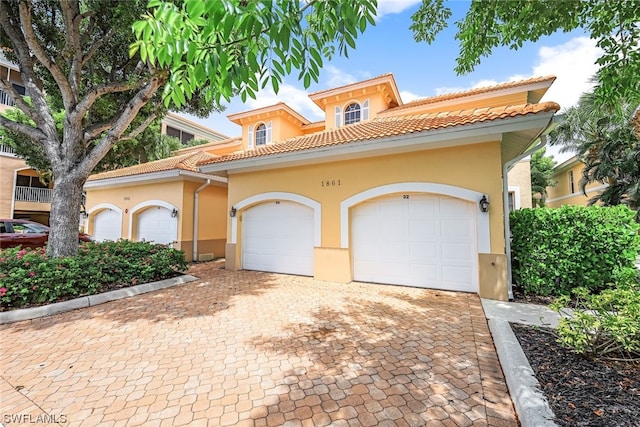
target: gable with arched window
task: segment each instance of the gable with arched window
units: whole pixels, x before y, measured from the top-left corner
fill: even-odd
[[[270,121],[265,123],[261,123],[256,126],[254,131],[254,126],[248,126],[248,145],[249,149],[261,146],[272,143],[272,122]]]
[[[361,103],[357,102],[351,102],[343,109],[339,106],[335,106],[335,123],[336,127],[353,124],[369,119],[369,101],[368,99]]]

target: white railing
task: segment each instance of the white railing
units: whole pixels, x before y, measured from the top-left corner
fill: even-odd
[[[10,154],[15,155],[15,152],[13,148],[7,145],[0,143],[0,154]]]
[[[51,203],[53,189],[20,186],[16,186],[15,191],[15,201],[35,202],[42,203]]]
[[[7,93],[1,89],[0,90],[0,104],[11,106],[14,106],[14,101],[12,97]]]

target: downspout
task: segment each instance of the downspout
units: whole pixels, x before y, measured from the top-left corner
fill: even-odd
[[[211,184],[211,179],[207,179],[205,183],[196,189],[194,193],[194,201],[193,224],[193,250],[192,261],[198,261],[198,230],[199,208],[199,192]]]
[[[539,136],[540,142],[533,147],[529,149],[519,156],[507,162],[503,166],[503,198],[505,247],[507,267],[508,299],[513,301],[512,276],[511,249],[511,240],[509,214],[508,193],[508,173],[512,167],[522,159],[537,151],[545,146],[547,142],[546,134]]]

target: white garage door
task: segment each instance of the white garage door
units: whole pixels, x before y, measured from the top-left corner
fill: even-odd
[[[398,194],[368,201],[354,208],[352,215],[352,248],[354,280],[452,290],[478,292],[476,228],[474,204],[462,200],[444,196],[428,194]]]
[[[138,226],[137,241],[151,241],[160,244],[170,244],[177,240],[177,218],[172,218],[170,209],[158,206],[154,206],[145,210],[138,214]]]
[[[121,238],[121,228],[122,220],[121,215],[118,211],[111,209],[106,209],[97,213],[94,218],[93,238],[97,241],[101,241],[110,240],[115,241]]]
[[[242,219],[242,264],[244,269],[312,276],[313,270],[314,226],[313,209],[295,202],[283,201],[273,201],[254,206],[245,212]]]

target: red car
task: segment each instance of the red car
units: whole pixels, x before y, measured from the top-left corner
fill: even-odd
[[[49,232],[49,227],[39,223],[27,220],[19,219],[0,219],[0,248],[6,248],[20,246],[23,248],[36,248],[46,246]],[[80,242],[87,242],[92,240],[90,235],[83,233],[79,233],[79,238]]]

